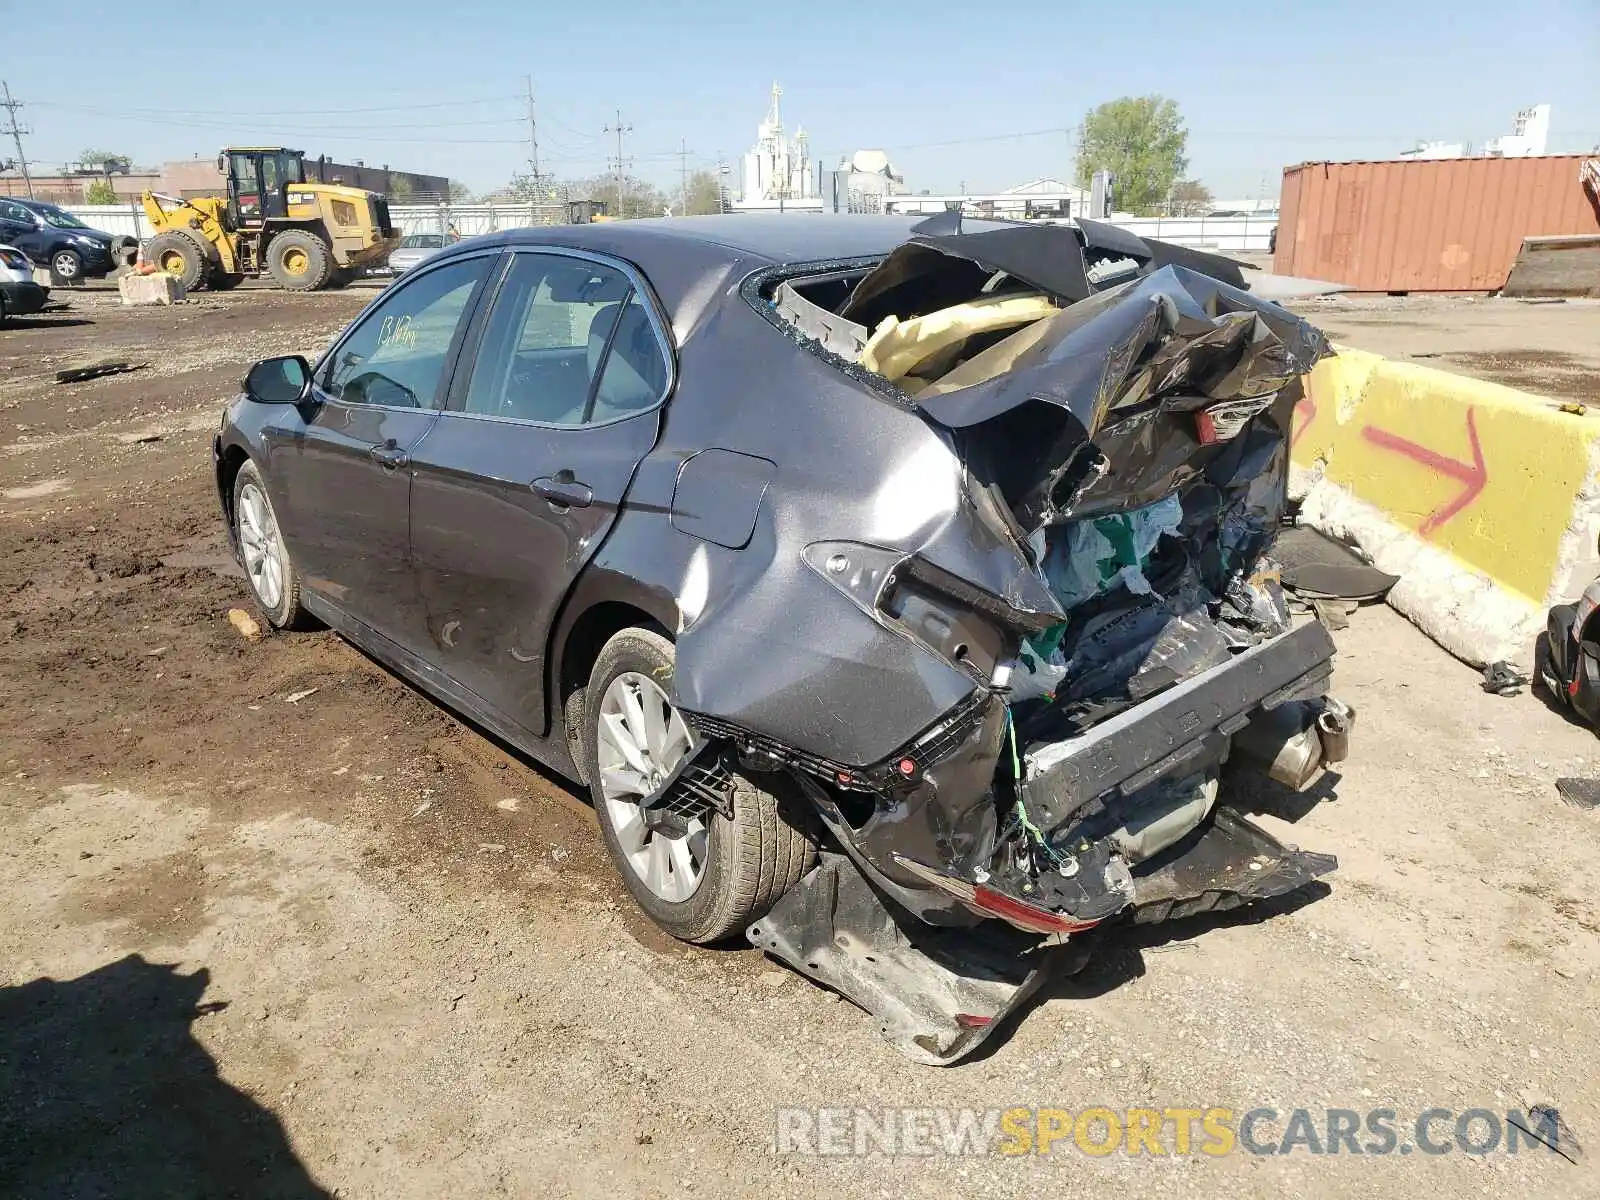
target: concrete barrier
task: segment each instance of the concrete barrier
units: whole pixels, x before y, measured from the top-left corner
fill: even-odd
[[[126,274],[117,281],[123,306],[170,305],[182,302],[185,298],[185,288],[179,279],[162,271],[147,275]]]
[[[1389,602],[1453,654],[1476,665],[1504,659],[1528,665],[1549,604],[1575,598],[1600,571],[1600,414],[1563,413],[1558,401],[1494,384],[1343,348],[1313,371],[1292,432],[1291,494],[1303,499],[1302,519],[1325,533],[1361,547],[1380,569],[1401,576]]]

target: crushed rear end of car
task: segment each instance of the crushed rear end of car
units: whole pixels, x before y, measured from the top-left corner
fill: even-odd
[[[702,701],[710,689],[679,679],[702,742],[667,793],[719,796],[728,770],[788,771],[811,799],[831,837],[817,868],[748,931],[751,942],[873,1012],[887,1038],[914,1059],[941,1064],[963,1059],[1052,973],[1081,961],[1090,930],[1222,910],[1291,892],[1335,868],[1334,858],[1285,846],[1231,807],[1221,768],[1231,760],[1297,790],[1346,754],[1354,713],[1327,694],[1334,646],[1321,624],[1292,625],[1270,549],[1284,515],[1290,427],[1303,376],[1329,351],[1321,334],[1292,313],[1250,294],[1235,263],[1084,221],[1072,226],[1021,225],[965,234],[954,214],[927,222],[886,260],[757,279],[750,299],[803,345],[922,421],[938,441],[884,485],[910,503],[954,490],[948,514],[915,545],[867,536],[810,542],[802,555],[808,573],[843,595],[862,618],[912,648],[931,676],[959,672],[965,694],[918,734],[862,763],[817,752],[817,739],[742,722]]]

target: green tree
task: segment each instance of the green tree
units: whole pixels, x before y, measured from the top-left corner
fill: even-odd
[[[1155,215],[1188,165],[1186,155],[1187,133],[1175,102],[1155,95],[1140,97],[1126,97],[1106,102],[1086,114],[1080,132],[1076,179],[1080,187],[1089,187],[1094,173],[1103,169],[1112,172],[1113,208],[1141,215]]]
[[[131,157],[102,150],[86,149],[79,152],[79,163],[85,168],[92,169],[101,174],[126,173],[131,169]]]
[[[667,206],[667,199],[657,187],[630,175],[621,176],[620,182],[615,172],[600,176],[572,181],[558,186],[566,197],[572,200],[593,199],[604,204],[606,215],[625,219],[662,216]]]
[[[394,173],[390,173],[388,181],[388,198],[397,203],[404,203],[412,198],[414,191],[410,180],[404,176]]]
[[[85,203],[91,205],[112,205],[118,203],[118,197],[111,183],[106,179],[96,179],[85,188]]]
[[[448,197],[451,202],[458,203],[467,203],[474,199],[472,191],[459,180],[450,180],[448,187]]]
[[[697,215],[717,213],[721,211],[721,193],[718,176],[709,170],[697,170],[688,177],[687,193],[683,206],[683,215]]]
[[[1171,215],[1183,217],[1205,216],[1212,208],[1214,201],[1213,193],[1201,182],[1194,180],[1178,180],[1171,187],[1168,200],[1168,205]]]

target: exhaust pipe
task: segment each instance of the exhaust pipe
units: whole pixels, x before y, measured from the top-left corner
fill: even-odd
[[[1302,790],[1323,766],[1345,760],[1348,754],[1349,737],[1355,714],[1353,709],[1329,696],[1314,700],[1289,703],[1261,713],[1234,738],[1233,748],[1247,759],[1263,767],[1269,777],[1295,790]]]

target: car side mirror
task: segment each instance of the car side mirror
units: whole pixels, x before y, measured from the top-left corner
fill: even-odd
[[[298,404],[310,397],[311,369],[305,357],[294,355],[262,360],[251,367],[241,384],[245,395],[252,401],[268,404]]]

